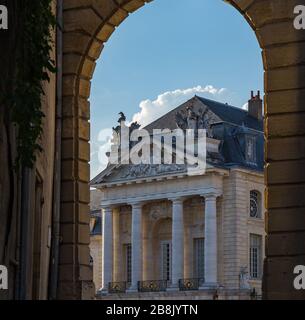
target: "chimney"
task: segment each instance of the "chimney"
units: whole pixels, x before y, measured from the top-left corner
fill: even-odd
[[[260,91],[258,91],[256,96],[254,96],[254,92],[252,90],[251,92],[251,98],[248,103],[248,111],[249,115],[259,120],[262,120],[263,116],[263,102],[260,96]]]

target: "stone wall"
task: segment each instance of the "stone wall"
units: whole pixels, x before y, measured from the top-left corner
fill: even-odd
[[[224,254],[223,258],[224,264],[224,277],[226,287],[233,289],[239,288],[240,284],[239,276],[242,268],[246,266],[249,273],[249,237],[251,233],[261,235],[263,239],[265,235],[264,226],[264,216],[260,219],[251,219],[249,206],[250,202],[250,190],[258,190],[262,196],[264,193],[264,183],[263,176],[259,174],[251,173],[236,169],[231,171],[230,177],[224,178],[223,209],[223,240]],[[253,282],[257,288],[261,293],[261,282]],[[262,200],[261,205],[261,212],[264,213],[264,203]]]
[[[93,259],[93,280],[96,290],[99,290],[102,286],[102,236],[91,236],[90,241],[90,252],[91,256]]]

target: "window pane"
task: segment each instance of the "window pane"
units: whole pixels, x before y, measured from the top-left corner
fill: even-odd
[[[171,256],[172,252],[171,247],[171,243],[169,242],[162,242],[161,247],[161,270],[162,280],[165,280],[170,281],[171,279],[171,263],[172,258]]]
[[[197,238],[199,239],[194,239],[194,277],[196,278],[203,279],[204,277],[204,238]]]
[[[250,234],[250,277],[254,279],[259,279],[261,276],[261,271],[262,251],[262,237],[259,235]]]
[[[132,279],[132,249],[131,244],[127,244],[129,245],[126,245],[126,275],[127,283],[131,283]]]
[[[261,217],[260,208],[260,196],[258,192],[253,190],[250,193],[250,217],[253,218],[259,218]]]

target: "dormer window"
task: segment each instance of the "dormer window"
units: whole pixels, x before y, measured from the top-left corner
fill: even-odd
[[[246,161],[247,163],[256,165],[256,160],[257,162],[256,155],[256,138],[255,136],[251,136],[247,135],[246,138],[246,150],[245,155]]]

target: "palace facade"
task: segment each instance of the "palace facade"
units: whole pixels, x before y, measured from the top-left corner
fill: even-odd
[[[110,165],[90,182],[95,190],[91,192],[91,253],[95,285],[100,298],[105,299],[204,299],[248,299],[252,296],[261,294],[265,238],[264,221],[263,129],[262,102],[259,93],[255,96],[252,92],[248,111],[228,105],[196,96],[146,127],[147,131],[152,133],[153,129],[202,128],[207,129],[207,166],[205,174],[189,175],[185,165]]]

